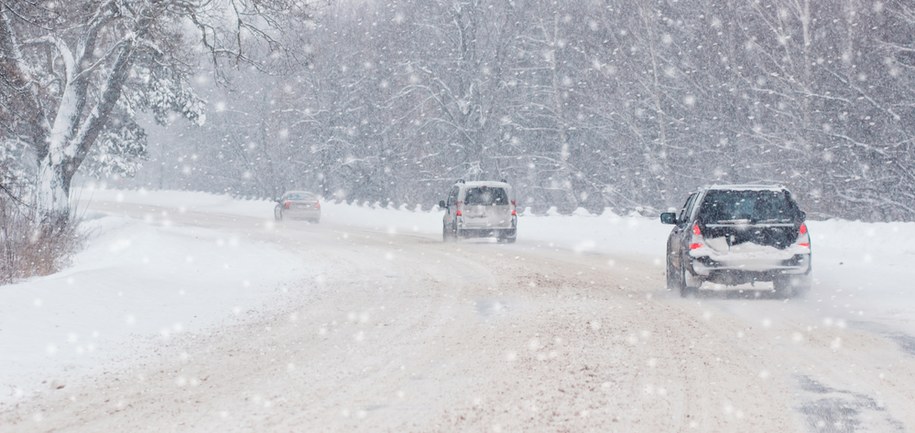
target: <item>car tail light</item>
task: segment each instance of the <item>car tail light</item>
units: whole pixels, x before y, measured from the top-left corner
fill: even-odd
[[[459,209],[457,209],[455,215],[460,217],[461,215],[462,217],[462,211]]]
[[[802,223],[799,228],[798,238],[797,236],[796,244],[802,247],[810,248],[810,239],[806,223]]]
[[[314,205],[314,206],[316,209],[320,209],[321,207],[320,202],[316,201]]]
[[[283,207],[286,209],[290,209],[291,207],[291,202],[287,200],[286,202],[285,200]]]
[[[692,228],[692,237],[690,245],[690,250],[694,250],[702,247],[703,245],[702,241],[703,239],[700,227],[699,227],[698,223],[695,223]]]
[[[455,202],[456,210],[455,215],[459,217],[463,216],[462,215],[461,204],[462,206],[462,201],[457,201]]]
[[[517,216],[517,213],[515,209],[512,209],[511,214],[513,216]]]

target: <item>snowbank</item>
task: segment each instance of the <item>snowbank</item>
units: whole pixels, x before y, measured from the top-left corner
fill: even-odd
[[[102,362],[115,360],[148,344],[158,344],[181,332],[200,330],[231,319],[235,315],[273,303],[283,296],[285,285],[307,274],[308,267],[293,255],[269,245],[246,241],[238,236],[200,228],[173,227],[167,220],[135,220],[89,213],[83,226],[90,237],[88,247],[76,256],[71,267],[57,274],[0,288],[0,353],[3,357],[0,372],[0,401],[23,396],[43,388],[63,386],[55,381],[62,372],[73,378],[94,371]],[[231,210],[233,203],[223,203]]]

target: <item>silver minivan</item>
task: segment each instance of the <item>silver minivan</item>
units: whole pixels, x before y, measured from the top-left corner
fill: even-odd
[[[515,243],[517,231],[517,219],[516,202],[512,193],[512,188],[506,181],[467,181],[459,180],[451,189],[446,200],[439,201],[439,206],[445,210],[443,218],[443,241],[477,237],[494,237],[500,242]]]

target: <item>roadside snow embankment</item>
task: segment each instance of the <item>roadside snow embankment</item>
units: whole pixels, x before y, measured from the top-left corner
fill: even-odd
[[[308,268],[291,254],[262,243],[248,241],[236,235],[204,229],[172,226],[168,220],[150,216],[141,221],[91,212],[83,223],[88,239],[87,248],[75,256],[71,267],[57,274],[0,288],[0,401],[20,398],[39,391],[65,386],[65,379],[91,373],[101,365],[124,358],[148,344],[164,341],[181,332],[201,330],[225,321],[237,314],[278,302],[288,283],[305,275]]]
[[[817,283],[811,296],[815,296],[835,312],[857,320],[891,320],[907,325],[908,332],[915,333],[915,273],[915,223],[867,223],[838,220],[809,222],[812,240],[814,276]]]

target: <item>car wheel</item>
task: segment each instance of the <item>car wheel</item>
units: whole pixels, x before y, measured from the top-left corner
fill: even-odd
[[[677,284],[681,297],[686,297],[695,296],[698,292],[702,281],[698,281],[688,272],[685,260],[689,259],[681,259],[680,268],[676,275],[678,276],[677,280]]]
[[[794,295],[797,297],[804,297],[810,290],[812,286],[812,277],[809,273],[802,276],[796,277],[793,283],[794,287]]]
[[[809,273],[808,275],[780,276],[773,280],[773,284],[776,294],[783,298],[800,297],[806,294],[809,290],[811,283]]]
[[[447,225],[446,223],[443,233],[443,238],[447,233],[447,241],[455,242],[459,239],[460,233],[455,224],[451,223],[453,224]]]
[[[509,231],[510,235],[505,235],[503,239],[505,243],[514,243],[516,240],[516,233],[513,229]]]
[[[516,239],[516,232],[513,230],[498,231],[497,238],[498,242],[503,243],[514,243]]]
[[[671,259],[671,254],[669,251],[667,255],[666,266],[666,284],[667,290],[672,291],[680,291],[679,279]]]
[[[460,241],[465,238],[464,231],[464,230],[459,227],[458,226],[456,221],[455,221],[453,226],[452,235],[454,240],[456,241]]]

